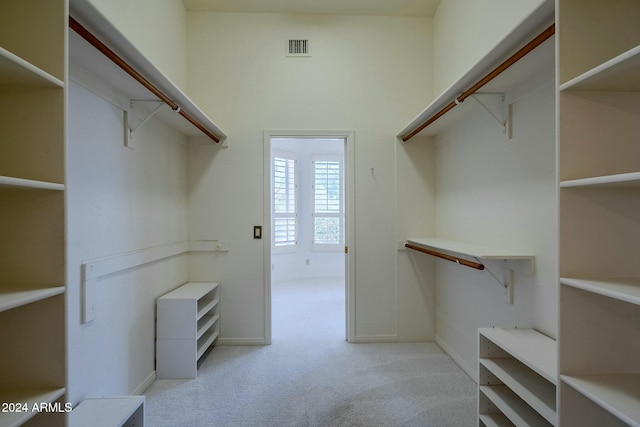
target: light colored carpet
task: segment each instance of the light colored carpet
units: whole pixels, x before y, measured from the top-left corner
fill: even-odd
[[[273,345],[257,347],[216,346],[201,364],[196,380],[157,380],[146,392],[146,424],[152,427],[253,426],[476,426],[476,384],[435,343],[381,344],[350,344],[344,341],[344,287],[340,281],[310,281],[273,285]]]

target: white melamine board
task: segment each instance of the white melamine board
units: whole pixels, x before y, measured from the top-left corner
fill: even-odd
[[[33,290],[13,291],[4,291],[0,293],[0,312],[8,310],[54,296],[61,294],[65,292],[65,287],[54,287],[50,288],[38,289]]]
[[[608,91],[640,91],[640,75],[637,70],[640,69],[640,45],[604,63],[561,85],[560,90]]]
[[[69,415],[69,427],[83,427],[87,426],[96,427],[106,427],[123,426],[125,422],[131,418],[138,411],[143,412],[143,407],[145,400],[145,396],[124,396],[122,397],[88,398],[81,402]],[[138,425],[143,425],[141,420],[135,420],[142,423]]]
[[[512,422],[518,426],[552,426],[526,403],[518,397],[506,386],[499,385],[497,386],[480,386],[480,392],[493,402],[500,411]]]
[[[160,299],[197,299],[201,298],[218,287],[219,282],[189,282],[158,298]]]
[[[556,391],[554,385],[540,376],[531,372],[532,371],[513,358],[481,358],[479,362],[498,378],[516,394],[530,405],[548,421],[555,425],[556,415]]]
[[[177,86],[170,80],[152,63],[92,5],[88,2],[80,1],[71,1],[70,6],[71,16],[79,22],[119,56],[127,62],[138,72],[179,106],[211,132],[220,138],[220,143],[227,137],[210,118]],[[69,30],[69,42],[70,60],[80,64],[89,72],[105,81],[131,99],[144,100],[158,100],[155,96],[102,54],[71,30]],[[198,137],[206,137],[203,133],[169,108],[163,108],[160,114],[166,122],[187,136]]]
[[[201,319],[198,323],[197,332],[197,339],[201,338],[215,323],[218,319],[218,318],[217,314],[213,316],[206,316]]]
[[[212,345],[215,340],[220,334],[216,331],[210,330],[202,336],[198,341],[197,352],[197,359],[200,359],[207,349]]]
[[[479,333],[484,336],[550,382],[556,385],[557,377],[557,357],[556,342],[552,339],[532,329],[479,328]]]
[[[400,132],[397,136],[402,137],[412,131],[459,96],[532,39],[553,23],[554,15],[554,3],[547,0],[521,22],[486,55],[472,67],[459,79],[446,89]],[[547,41],[479,90],[479,92],[509,92],[525,82],[536,80],[549,73],[553,74],[555,57],[553,39]],[[463,115],[468,104],[473,104],[473,100],[467,99],[463,104],[455,107],[442,117],[420,132],[415,136],[429,136],[438,134],[447,128]]]
[[[514,426],[514,424],[510,422],[508,418],[501,414],[480,414],[479,417],[480,422],[486,427],[507,427]]]
[[[432,249],[446,251],[483,259],[511,259],[532,260],[536,257],[530,254],[526,254],[502,249],[487,247],[460,242],[436,238],[409,238],[407,241],[416,245]]]
[[[24,188],[37,189],[58,191],[62,191],[66,188],[64,184],[54,183],[42,181],[31,180],[19,178],[12,177],[0,176],[0,189],[5,188]]]
[[[198,301],[197,318],[198,320],[205,315],[210,311],[219,303],[219,299],[200,299]]]
[[[561,284],[573,287],[633,304],[640,305],[640,278],[610,278],[588,279],[566,278],[561,278]]]
[[[579,375],[562,375],[561,380],[575,389],[618,418],[632,425],[640,425],[640,374],[636,373],[625,373],[623,374],[601,374]]]
[[[54,402],[65,394],[65,388],[54,389],[12,390],[13,391],[0,390],[0,402],[26,404],[28,412],[0,412],[0,425],[4,427],[12,427],[21,425],[38,413],[32,411],[34,405],[38,405],[42,403]]]
[[[619,187],[623,188],[628,187],[640,187],[640,172],[630,172],[621,174],[593,177],[581,179],[569,180],[560,182],[560,187],[564,188],[577,187],[588,187],[592,186],[597,187]]]
[[[8,51],[0,46],[0,86],[13,86],[60,87],[64,87],[64,82]]]

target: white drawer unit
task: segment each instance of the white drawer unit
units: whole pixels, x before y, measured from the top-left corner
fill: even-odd
[[[480,328],[479,333],[479,390],[478,394],[479,426],[556,426],[556,384],[557,380],[556,353],[556,342],[533,329]]]
[[[157,299],[157,330],[156,353],[156,376],[160,379],[181,379],[196,378],[198,361],[219,336],[219,282],[189,282]]]

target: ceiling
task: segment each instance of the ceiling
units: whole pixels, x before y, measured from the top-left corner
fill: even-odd
[[[188,11],[248,12],[259,13],[280,13],[313,14],[378,15],[387,16],[413,16],[430,17],[434,15],[441,0],[182,0]]]

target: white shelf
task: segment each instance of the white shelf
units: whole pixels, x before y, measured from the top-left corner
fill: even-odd
[[[220,328],[219,299],[219,282],[189,282],[162,296],[157,299],[156,375],[160,379],[197,378],[197,362],[218,337]]]
[[[219,286],[219,282],[189,282],[160,297],[162,299],[183,299],[185,300],[200,299],[208,293],[214,290]]]
[[[485,427],[511,427],[515,425],[510,422],[508,418],[501,414],[480,414],[479,419]]]
[[[480,386],[480,392],[484,394],[511,422],[518,426],[552,426],[526,403],[515,395],[508,387],[500,385],[494,386]]]
[[[526,402],[549,422],[555,425],[556,415],[556,390],[553,384],[541,377],[536,375],[531,375],[531,370],[523,365],[515,359],[511,358],[481,358],[479,362],[498,378],[517,395]]]
[[[600,295],[637,305],[640,305],[640,278],[615,278],[593,279],[561,278],[561,284],[580,289]]]
[[[587,187],[601,187],[640,188],[640,172],[634,172],[630,173],[627,173],[578,179],[562,181],[560,183],[560,188]]]
[[[88,398],[81,402],[69,415],[69,427],[107,427],[137,425],[143,426],[145,396],[124,396],[121,397]]]
[[[213,343],[217,339],[219,335],[218,331],[209,330],[198,340],[197,355],[197,360],[199,360],[206,351]]]
[[[485,56],[455,82],[445,90],[416,117],[399,132],[398,136],[401,137],[411,132],[459,96],[487,74],[496,66],[513,54],[540,32],[553,23],[554,19],[554,2],[546,0],[534,11],[520,23]],[[508,93],[513,92],[518,88],[525,91],[532,89],[520,88],[524,85],[536,87],[541,83],[553,80],[555,54],[553,38],[548,40],[538,47],[486,85],[478,92],[501,92]],[[475,104],[473,100],[468,99],[463,103],[454,108],[417,134],[417,136],[429,136],[438,134],[463,118],[468,112],[469,107]],[[518,98],[515,94],[508,98]]]
[[[429,249],[433,249],[460,254],[476,258],[487,259],[489,260],[494,259],[505,260],[509,259],[514,260],[534,260],[535,256],[528,254],[501,249],[476,245],[460,242],[436,238],[409,238],[407,241],[418,246],[421,246]]]
[[[12,427],[21,425],[39,413],[32,411],[33,407],[42,403],[50,403],[55,401],[65,394],[65,388],[57,388],[55,389],[50,389],[14,390],[10,391],[0,390],[0,402],[12,402],[26,404],[27,408],[27,412],[0,412],[0,425],[3,427]]]
[[[201,338],[215,323],[218,319],[219,318],[218,314],[213,316],[206,316],[201,319],[198,323],[197,339]]]
[[[13,291],[5,291],[0,293],[0,312],[8,310],[35,302],[58,295],[65,293],[65,287],[61,287],[57,287],[31,290]]]
[[[219,299],[202,299],[198,301],[198,305],[197,318],[198,320],[205,315],[219,303]]]
[[[640,45],[626,52],[561,85],[559,90],[606,91],[640,91],[640,75],[637,70],[640,69]]]
[[[70,1],[70,15],[100,39],[108,47],[140,73],[146,79],[165,94],[183,110],[198,121],[208,130],[219,137],[221,145],[226,138],[224,132],[178,87],[159,70],[89,2],[83,1]],[[155,96],[73,31],[69,29],[69,42],[70,62],[79,65],[85,71],[105,82],[120,94],[134,100],[159,100]],[[168,107],[162,107],[158,113],[158,117],[185,135],[192,137],[208,138],[198,129]],[[77,78],[72,75],[73,80]]]
[[[31,180],[4,176],[0,176],[0,189],[5,188],[20,188],[39,189],[43,190],[64,191],[66,185],[62,184],[42,181]]]
[[[20,86],[43,87],[55,87],[64,88],[64,82],[1,47],[0,48],[0,86]]]
[[[557,350],[556,341],[532,329],[479,328],[479,333],[487,338],[551,383],[555,385],[557,381]]]
[[[638,403],[640,400],[640,374],[636,373],[626,373],[624,374],[601,374],[579,375],[562,375],[560,379],[618,418],[631,425],[640,425],[640,407]]]

